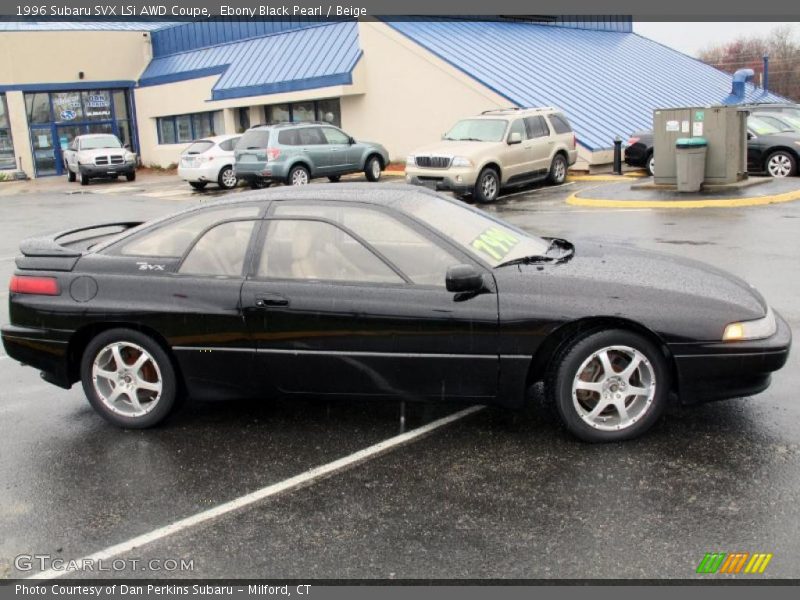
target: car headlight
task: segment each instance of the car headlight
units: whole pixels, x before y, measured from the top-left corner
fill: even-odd
[[[472,161],[464,157],[454,157],[451,164],[452,167],[472,167],[473,165]]]
[[[413,155],[408,155],[406,159],[406,166],[415,166],[415,156]]]
[[[748,321],[730,323],[726,327],[722,336],[723,341],[734,341],[760,339],[767,338],[775,334],[777,330],[776,320],[772,309],[768,308],[766,316],[760,319]]]
[[[125,155],[125,161],[129,163],[135,162],[136,158],[136,155],[131,153]]]

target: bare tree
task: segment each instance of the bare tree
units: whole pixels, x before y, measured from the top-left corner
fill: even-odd
[[[768,90],[796,101],[800,101],[800,43],[795,39],[791,26],[783,26],[772,30],[768,35],[761,37],[741,37],[729,43],[708,47],[699,53],[700,60],[726,72],[732,73],[741,68],[751,68],[756,72],[756,83],[762,83],[763,71],[763,56],[769,56]]]

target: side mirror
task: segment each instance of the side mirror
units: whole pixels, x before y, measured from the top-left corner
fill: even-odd
[[[128,143],[124,144],[123,143],[123,148],[127,150],[130,150],[130,144],[126,144]]]
[[[466,264],[460,264],[448,268],[446,275],[446,289],[450,292],[475,292],[479,291],[484,287],[483,276],[474,266]]]
[[[755,137],[752,133],[748,131],[747,134],[747,139],[750,140],[754,139]]]
[[[520,133],[518,132],[514,132],[509,135],[508,142],[509,145],[516,144],[518,144],[522,142],[522,138]]]
[[[350,137],[348,138],[348,142],[351,146],[352,145],[356,144],[356,140],[352,137]]]

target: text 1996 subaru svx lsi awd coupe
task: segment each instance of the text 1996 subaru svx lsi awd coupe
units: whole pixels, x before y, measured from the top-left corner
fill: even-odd
[[[98,226],[24,241],[10,288],[10,323],[1,330],[8,356],[41,370],[45,380],[65,388],[80,380],[92,405],[108,420],[123,427],[148,427],[164,419],[181,397],[207,398],[301,394],[456,400],[519,407],[531,385],[541,380],[569,431],[587,441],[610,441],[635,437],[653,425],[672,396],[686,403],[759,393],[769,385],[771,373],[785,365],[791,342],[790,328],[755,289],[732,275],[696,261],[614,246],[537,237],[455,200],[417,187],[361,184],[323,185],[252,192],[150,222]]]

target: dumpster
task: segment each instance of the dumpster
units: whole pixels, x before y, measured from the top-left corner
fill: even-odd
[[[677,192],[695,192],[700,191],[704,180],[705,174],[707,147],[707,139],[700,137],[680,138],[676,141],[676,156]]]

